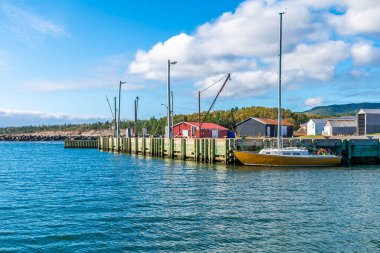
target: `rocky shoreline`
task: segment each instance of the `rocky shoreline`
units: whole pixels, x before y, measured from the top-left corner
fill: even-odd
[[[101,129],[103,130],[98,130],[82,131],[78,130],[72,131],[43,131],[32,133],[28,133],[6,134],[0,134],[0,141],[26,141],[24,142],[31,141],[53,141],[76,140],[96,140],[100,136],[112,136],[114,131],[106,129],[107,130]]]
[[[75,136],[71,135],[0,135],[0,141],[63,141],[68,139],[71,140],[95,140],[99,137],[95,136],[85,136],[79,135]]]

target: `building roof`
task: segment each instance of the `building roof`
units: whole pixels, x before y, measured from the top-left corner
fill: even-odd
[[[202,124],[202,129],[219,130],[228,130],[228,128],[226,128],[217,124],[213,123],[205,122],[203,123]],[[172,127],[182,124],[188,124],[198,128],[199,127],[199,123],[197,122],[181,122],[176,124]]]
[[[312,121],[316,124],[326,124],[327,123],[327,119],[311,119],[308,121]]]
[[[355,120],[356,117],[354,116],[342,116],[338,117],[335,117],[319,119],[311,119],[308,121],[312,121],[316,124],[325,124],[328,122],[326,121],[337,120]]]
[[[266,125],[278,125],[278,120],[263,118],[250,117],[236,124],[239,125],[251,119],[253,119],[262,123]],[[295,125],[285,120],[282,120],[282,125],[285,126],[293,126]]]
[[[327,118],[327,120],[355,120],[356,118],[356,116],[339,116],[341,117],[337,117]]]
[[[356,127],[356,123],[355,120],[328,120],[328,123],[333,127]]]
[[[358,113],[358,114],[360,113],[375,114],[380,114],[380,109],[361,109]]]

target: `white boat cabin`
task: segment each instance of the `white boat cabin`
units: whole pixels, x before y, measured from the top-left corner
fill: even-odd
[[[288,147],[290,148],[279,149],[281,150],[274,148],[269,148],[263,149],[258,153],[261,154],[271,155],[290,156],[309,156],[309,154],[308,150],[300,148],[294,147]]]

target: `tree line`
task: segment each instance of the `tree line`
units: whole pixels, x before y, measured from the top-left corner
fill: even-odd
[[[269,108],[257,106],[239,108],[237,107],[227,110],[219,110],[210,112],[205,121],[218,124],[231,130],[235,129],[236,124],[250,117],[257,117],[262,118],[277,119],[278,108]],[[113,122],[108,121],[85,124],[73,124],[51,125],[30,126],[14,127],[6,127],[0,128],[0,134],[14,134],[35,133],[45,131],[81,131],[96,130],[109,129],[113,127]],[[142,132],[142,128],[146,128],[149,134],[154,135],[163,135],[165,131],[166,121],[166,116],[158,119],[153,116],[149,119],[138,120],[137,125],[139,134]],[[293,112],[288,109],[282,109],[282,113],[283,119],[295,124],[295,129],[298,129],[299,125],[306,122],[311,118],[322,118],[318,115],[309,115],[303,113]],[[173,117],[174,124],[184,121],[189,121],[198,122],[198,113],[191,114],[178,114]],[[134,125],[134,121],[129,120],[127,121],[122,121],[120,125],[121,129],[129,128],[133,129]],[[201,119],[203,119],[207,112],[201,112]]]

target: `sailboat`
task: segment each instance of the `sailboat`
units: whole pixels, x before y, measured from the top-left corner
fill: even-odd
[[[282,20],[284,12],[280,13],[280,35],[279,70],[279,80],[278,93],[279,97],[278,102],[278,116],[277,139],[277,148],[264,148],[258,153],[243,151],[234,151],[234,154],[239,161],[245,165],[270,166],[335,166],[341,164],[341,158],[337,156],[322,152],[322,154],[310,154],[308,150],[304,148],[292,147],[283,148],[282,137],[282,126],[281,103],[281,82],[282,48]]]

